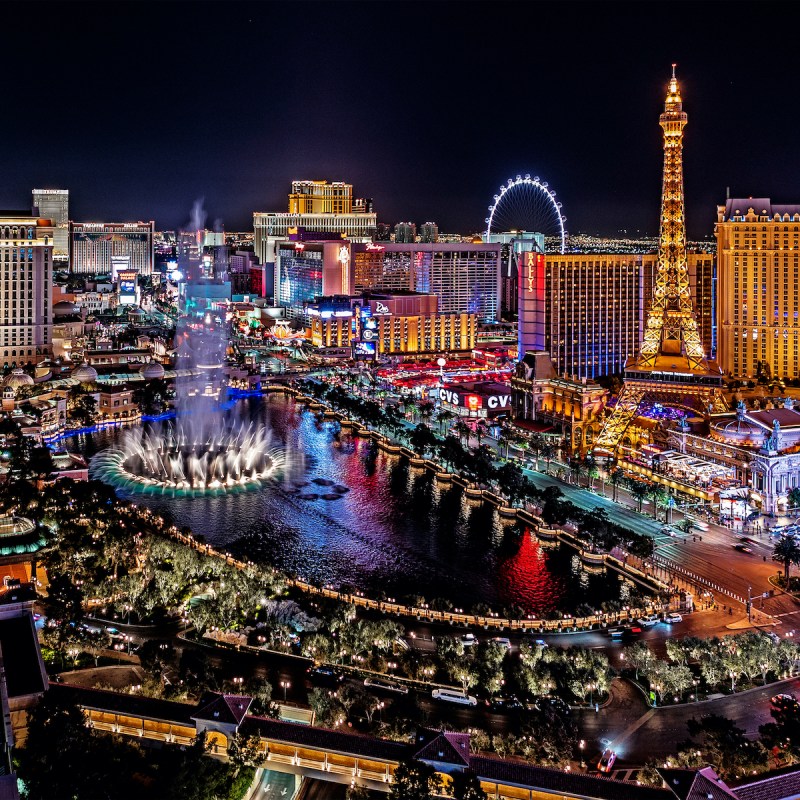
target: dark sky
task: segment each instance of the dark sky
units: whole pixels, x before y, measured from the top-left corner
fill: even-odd
[[[505,2],[261,2],[3,3],[4,19],[34,20],[3,36],[4,105],[0,150],[4,164],[0,207],[24,207],[34,186],[68,188],[75,220],[153,219],[162,230],[185,224],[194,199],[203,195],[210,222],[219,217],[228,231],[252,228],[252,210],[284,210],[291,179],[323,178],[353,182],[356,195],[373,197],[380,222],[436,220],[442,230],[468,232],[482,229],[487,206],[500,184],[518,173],[535,173],[557,190],[571,232],[657,231],[661,164],[661,132],[658,124],[671,63],[676,60],[687,114],[685,162],[689,235],[696,238],[712,233],[715,206],[726,194],[765,195],[782,202],[800,201],[798,4],[765,2],[509,3]]]

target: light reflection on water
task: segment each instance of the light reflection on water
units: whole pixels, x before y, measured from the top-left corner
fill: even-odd
[[[370,441],[338,432],[336,423],[318,421],[314,415],[281,396],[242,401],[242,413],[268,421],[286,447],[287,472],[278,482],[257,492],[199,498],[133,498],[205,536],[208,541],[314,581],[358,588],[372,595],[446,597],[467,609],[482,601],[498,611],[513,604],[535,615],[555,610],[572,611],[582,602],[598,607],[602,600],[620,597],[622,581],[615,574],[591,573],[575,567],[574,552],[561,547],[542,548],[521,526],[502,523],[493,507],[468,501],[459,487],[437,484],[428,472],[411,468],[406,460],[377,451]],[[67,440],[66,446],[91,454],[112,445],[120,431],[112,429]]]

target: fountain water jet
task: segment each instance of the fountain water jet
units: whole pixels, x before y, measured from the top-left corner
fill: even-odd
[[[182,317],[176,335],[178,366],[188,375],[176,381],[175,420],[158,424],[147,431],[140,428],[125,431],[120,445],[100,453],[92,461],[92,471],[97,477],[127,492],[184,496],[226,493],[260,486],[266,480],[272,478],[284,462],[282,450],[273,443],[271,431],[263,424],[245,421],[236,407],[225,411],[219,404],[226,394],[225,361],[229,341],[225,323],[217,318],[207,301],[204,308],[196,299],[203,296],[204,280],[191,283],[193,300],[186,305],[192,310]]]

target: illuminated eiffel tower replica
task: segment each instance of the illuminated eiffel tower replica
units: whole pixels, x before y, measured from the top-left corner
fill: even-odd
[[[666,406],[678,407],[702,416],[728,410],[722,393],[723,375],[716,363],[706,359],[693,310],[687,264],[682,161],[683,129],[687,122],[673,65],[664,111],[659,118],[664,134],[664,163],[658,260],[652,299],[639,356],[628,361],[625,368],[623,386],[616,405],[595,442],[594,453],[601,455],[615,455],[628,428],[645,407],[656,403]]]

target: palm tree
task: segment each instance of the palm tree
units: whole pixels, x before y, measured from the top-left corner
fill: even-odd
[[[485,438],[488,432],[486,422],[481,419],[476,424],[474,432],[478,447],[480,447],[483,438]]]
[[[797,509],[800,505],[800,487],[795,487],[789,490],[787,498],[788,506],[791,509]]]
[[[464,440],[468,443],[469,436],[471,432],[469,426],[462,420],[458,420],[452,427],[452,431],[457,435],[460,441]]]
[[[546,464],[546,468],[549,472],[550,463],[557,452],[557,448],[550,440],[546,439],[541,447],[541,455],[545,460]]]
[[[648,486],[647,494],[652,498],[653,504],[653,515],[654,519],[658,519],[658,506],[660,501],[662,500],[666,493],[664,488],[661,484],[653,483]]]
[[[622,483],[625,478],[625,472],[620,468],[614,468],[609,475],[609,481],[612,485],[613,489],[612,500],[616,502],[619,483]]]
[[[784,575],[785,587],[789,588],[789,578],[791,565],[800,565],[800,545],[795,541],[794,537],[784,534],[779,538],[774,547],[773,552],[772,559],[782,564],[784,568]]]
[[[500,430],[498,438],[499,443],[505,445],[505,458],[508,459],[510,445],[515,441],[516,437],[515,433],[508,427],[504,426]]]
[[[632,478],[629,482],[629,491],[638,502],[638,510],[641,514],[644,499],[649,494],[649,485],[642,481]]]
[[[684,533],[688,535],[692,533],[697,527],[695,523],[692,519],[688,517],[684,517],[681,521],[677,523],[676,527]]]
[[[537,432],[530,437],[529,446],[535,457],[535,467],[538,472],[539,466],[539,459],[545,443],[545,439],[541,433]]]
[[[446,409],[439,411],[437,417],[437,421],[440,426],[440,433],[445,436],[445,429],[447,423],[455,417],[454,413]]]
[[[431,417],[434,411],[435,407],[434,403],[430,401],[424,401],[419,404],[418,409],[421,416],[426,423]]]
[[[599,475],[599,471],[594,458],[591,454],[587,454],[583,459],[584,468],[587,476],[587,488],[593,488],[593,481]]]
[[[570,459],[569,466],[570,471],[574,479],[576,485],[580,485],[580,477],[585,473],[586,469],[584,461],[578,457],[574,457]]]

